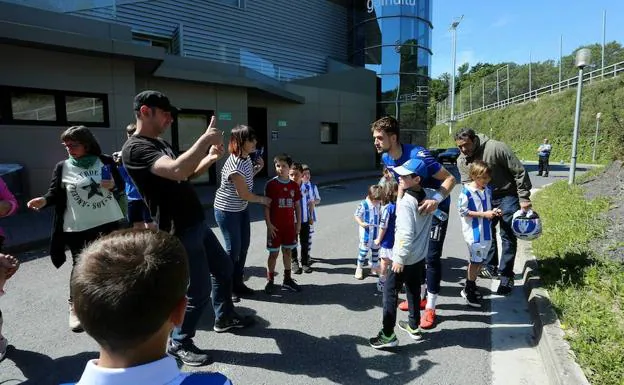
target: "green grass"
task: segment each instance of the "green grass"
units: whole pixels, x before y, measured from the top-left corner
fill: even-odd
[[[543,189],[534,199],[534,206],[542,218],[544,227],[542,236],[533,243],[533,249],[538,261],[541,275],[559,317],[567,339],[589,381],[597,385],[624,385],[624,265],[601,256],[592,249],[591,240],[603,238],[606,222],[599,217],[610,208],[609,198],[599,198],[589,201],[584,198],[583,188],[577,185],[570,186],[563,180]]]
[[[544,137],[548,137],[553,145],[553,151],[551,155],[551,162],[570,161],[576,94],[575,88],[555,94],[541,97],[536,101],[531,101],[501,109],[475,114],[457,123],[454,130],[464,127],[470,127],[481,133],[485,134],[510,145],[521,159],[537,160],[536,150]],[[597,150],[597,163],[607,163],[616,158],[624,158],[624,151],[621,145],[624,141],[624,111],[621,107],[624,103],[624,77],[619,77],[588,85],[583,89],[582,108],[578,146],[578,163],[591,163],[597,112],[602,112]],[[450,147],[456,145],[448,133],[448,125],[438,125],[429,130],[428,147]]]

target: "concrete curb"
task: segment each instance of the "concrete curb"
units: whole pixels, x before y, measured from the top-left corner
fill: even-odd
[[[564,333],[547,291],[544,287],[539,274],[537,261],[531,250],[530,242],[519,242],[519,252],[525,262],[523,267],[524,289],[533,323],[537,350],[541,355],[550,384],[555,385],[591,385],[577,363],[568,343],[564,340]]]
[[[10,245],[4,246],[4,252],[7,253],[14,254],[21,253],[35,249],[39,249],[48,246],[49,242],[49,236],[46,237],[25,242],[21,244]],[[372,178],[381,178],[381,171],[377,170],[373,170],[370,174],[365,174],[351,177],[347,176],[335,179],[318,182],[316,186],[320,187],[340,183]],[[213,201],[201,204],[205,211],[213,208]]]

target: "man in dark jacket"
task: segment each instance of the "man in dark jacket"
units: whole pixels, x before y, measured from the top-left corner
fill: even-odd
[[[496,274],[497,265],[500,265],[501,282],[496,294],[503,295],[509,295],[514,285],[514,265],[517,247],[517,239],[511,228],[513,214],[520,209],[527,210],[531,207],[530,192],[532,186],[528,174],[523,165],[511,149],[504,143],[490,139],[486,136],[481,134],[477,135],[473,129],[463,128],[455,134],[455,141],[461,153],[457,161],[462,183],[470,182],[469,169],[471,163],[476,160],[481,160],[487,163],[492,169],[492,178],[490,184],[492,188],[492,207],[502,209],[502,216],[492,221],[492,234],[495,235],[495,225],[500,223],[502,250],[499,264],[497,244],[493,242],[484,265],[481,276],[490,277]]]

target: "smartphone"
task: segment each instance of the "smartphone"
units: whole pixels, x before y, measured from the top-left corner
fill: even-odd
[[[262,156],[264,152],[264,147],[260,147],[262,148],[256,149],[256,150],[251,156],[252,162],[256,162],[257,159],[262,157]]]
[[[108,165],[104,165],[101,170],[101,179],[104,180],[111,180],[112,178],[110,167]]]

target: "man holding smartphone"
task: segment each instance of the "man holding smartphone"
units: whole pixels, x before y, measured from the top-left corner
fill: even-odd
[[[177,110],[163,93],[156,91],[143,91],[134,97],[134,110],[136,117],[136,133],[125,142],[122,151],[122,159],[127,171],[139,190],[160,230],[168,232],[178,237],[187,251],[190,274],[190,280],[187,293],[188,303],[183,323],[175,328],[169,342],[168,352],[189,366],[202,366],[212,361],[209,355],[195,346],[193,341],[200,318],[211,297],[216,318],[225,317],[238,320],[237,327],[245,327],[254,322],[250,317],[241,317],[235,313],[231,297],[233,264],[205,220],[204,211],[198,196],[189,180],[194,176],[204,172],[223,155],[223,132],[214,127],[215,121],[214,115],[207,129],[189,149],[178,157],[169,143],[159,137],[170,127]]]

